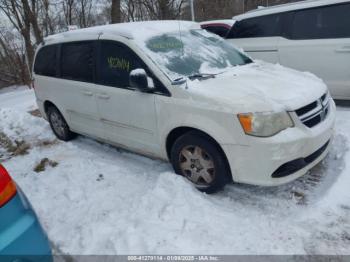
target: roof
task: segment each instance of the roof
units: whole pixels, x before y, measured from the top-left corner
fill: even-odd
[[[350,2],[349,0],[306,0],[308,1],[303,1],[286,4],[278,5],[274,6],[255,9],[243,14],[239,15],[233,17],[234,20],[240,20],[248,18],[266,15],[284,12],[292,11],[296,10],[309,8],[321,6],[334,4],[341,3],[345,3]]]
[[[169,20],[167,21],[156,21],[134,22],[114,24],[106,25],[74,30],[61,33],[49,36],[44,39],[44,42],[49,43],[56,43],[69,41],[71,39],[83,38],[87,38],[92,36],[96,37],[99,35],[108,33],[109,34],[114,34],[130,39],[139,39],[152,37],[153,35],[157,35],[169,32],[180,31],[178,30],[185,31],[191,29],[201,29],[198,23],[186,21]]]
[[[225,24],[230,26],[231,27],[235,22],[235,20],[231,19],[224,19],[220,20],[212,20],[200,22],[200,25],[204,25],[217,24]]]

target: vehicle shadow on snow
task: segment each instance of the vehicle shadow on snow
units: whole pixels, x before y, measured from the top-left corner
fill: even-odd
[[[304,205],[309,204],[318,200],[328,191],[341,173],[345,165],[344,156],[348,149],[348,142],[345,136],[340,134],[336,134],[330,149],[329,153],[325,159],[306,174],[298,179],[294,181],[284,185],[273,187],[263,187],[234,183],[226,186],[224,190],[216,194],[221,199],[223,197],[232,200],[250,204],[258,201],[261,205],[263,200],[286,200],[291,201],[291,203]],[[114,160],[130,162],[126,165],[134,167],[135,175],[140,175],[138,171],[144,170],[148,170],[147,177],[156,183],[158,176],[155,174],[161,174],[165,172],[174,172],[169,164],[160,160],[156,160],[146,157],[87,138],[82,137],[75,141],[74,145],[83,150],[94,152],[108,161],[116,161]]]
[[[154,159],[120,148],[99,141],[83,136],[79,136],[78,139],[72,141],[71,143],[76,147],[81,150],[86,152],[90,152],[96,155],[101,159],[106,162],[122,166],[124,164],[130,171],[136,175],[143,174],[147,173],[149,175],[153,175],[149,173],[157,173],[168,172],[172,170],[170,165],[166,162],[158,159]],[[154,175],[154,180],[158,179]]]
[[[308,173],[296,180],[284,185],[273,187],[264,187],[239,184],[233,184],[226,187],[224,192],[220,193],[224,196],[232,198],[237,200],[241,198],[243,202],[250,198],[247,202],[251,203],[252,198],[258,200],[267,199],[290,200],[297,204],[309,204],[318,200],[330,189],[344,168],[345,164],[344,157],[349,148],[347,138],[340,134],[336,134],[330,149],[329,153],[324,160],[309,171]]]

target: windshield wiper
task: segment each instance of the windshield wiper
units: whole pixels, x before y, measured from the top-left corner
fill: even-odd
[[[218,74],[204,73],[195,73],[197,74],[193,74],[187,77],[191,80],[198,79],[206,80],[204,79],[216,78],[214,77]]]
[[[173,80],[171,84],[174,85],[181,85],[185,83],[186,83],[186,79],[183,77],[179,77],[181,78],[178,78],[174,80]]]
[[[217,74],[209,73],[197,73],[184,77],[180,77],[172,81],[172,85],[180,85],[186,83],[186,80],[187,78],[191,80],[197,79],[204,80],[212,78],[215,78],[215,76],[224,73],[222,72],[220,73],[215,73]]]

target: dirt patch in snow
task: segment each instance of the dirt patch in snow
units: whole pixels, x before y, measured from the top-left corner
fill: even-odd
[[[39,110],[40,109],[35,109],[27,112],[33,116],[42,118],[40,117],[42,117],[42,116]]]
[[[51,160],[47,158],[43,158],[37,165],[36,164],[33,170],[34,171],[37,173],[44,172],[48,166],[52,167],[56,167],[58,164],[58,162]]]
[[[18,140],[12,141],[5,133],[1,132],[0,133],[0,160],[6,158],[10,158],[15,156],[26,155],[31,147],[26,141],[22,140]]]
[[[44,140],[40,140],[35,143],[35,146],[43,148],[41,147],[50,147],[58,144],[60,142],[56,139],[50,140],[46,140],[46,139]]]

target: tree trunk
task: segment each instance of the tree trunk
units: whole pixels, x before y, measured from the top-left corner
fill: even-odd
[[[31,42],[30,35],[30,33],[26,30],[22,32],[22,35],[24,40],[27,57],[28,61],[27,60],[29,69],[31,72],[32,68],[34,59],[34,56],[35,52],[34,47]]]
[[[32,26],[33,32],[35,37],[36,43],[37,44],[41,43],[43,40],[43,38],[41,30],[38,24],[38,18],[35,10],[36,8],[35,4],[37,3],[34,1],[32,1],[32,6],[31,8],[27,0],[22,0],[23,10],[24,8],[25,19],[28,19]]]
[[[112,0],[111,9],[111,22],[112,24],[116,23],[120,23],[121,21],[120,3],[120,0]]]
[[[160,0],[158,1],[158,5],[159,11],[158,9],[159,15],[159,19],[162,20],[170,19],[170,13],[168,4],[168,0]]]

